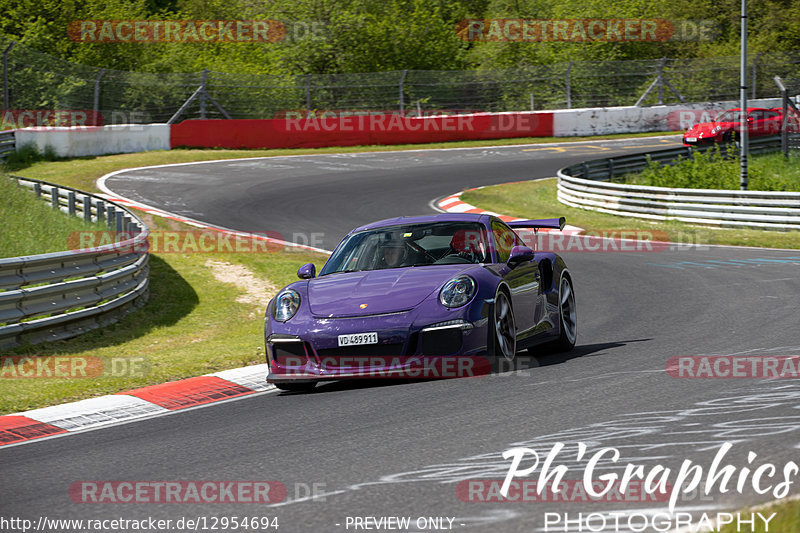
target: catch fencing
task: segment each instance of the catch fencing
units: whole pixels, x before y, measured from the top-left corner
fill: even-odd
[[[439,71],[407,70],[366,73],[277,75],[204,71],[191,73],[127,72],[72,63],[13,42],[0,40],[4,69],[4,110],[32,110],[43,109],[82,110],[89,121],[107,124],[163,123],[195,118],[269,119],[309,113],[376,112],[421,115],[445,112],[503,112],[736,100],[739,92],[739,56],[688,59],[666,58],[647,60],[607,61],[576,61],[498,70]],[[773,52],[749,56],[751,98],[779,97],[772,79],[776,74],[784,78],[800,77],[800,53]]]
[[[567,167],[558,171],[558,201],[569,206],[617,215],[656,220],[672,219],[689,223],[727,227],[752,227],[777,230],[800,230],[800,192],[717,190],[655,187],[613,183],[615,177],[643,170],[651,161],[668,165],[693,156],[694,151],[706,151],[710,146],[700,147],[683,147],[589,161]],[[781,149],[781,136],[750,139],[750,154],[775,152]]]
[[[147,302],[149,283],[149,253],[147,249],[148,228],[136,215],[122,206],[98,196],[66,187],[28,178],[14,177],[22,186],[31,188],[35,194],[51,203],[52,207],[73,215],[81,215],[85,220],[106,221],[111,235],[121,236],[119,241],[88,249],[0,259],[0,348],[68,338],[117,321],[124,315]]]

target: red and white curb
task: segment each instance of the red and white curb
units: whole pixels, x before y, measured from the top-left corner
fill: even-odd
[[[467,213],[486,214],[496,216],[506,222],[521,220],[527,219],[504,215],[476,207],[461,200],[461,195],[469,191],[480,189],[484,187],[478,187],[465,190],[437,201],[433,204],[439,209],[445,212],[452,213]],[[579,234],[585,231],[581,228],[570,225],[565,225],[564,229],[559,232],[566,234]],[[545,232],[558,233],[559,230],[540,229],[539,231]]]
[[[148,418],[203,405],[260,393],[277,392],[275,386],[265,382],[268,371],[267,363],[228,370],[182,380],[154,385],[113,394],[4,416],[0,416],[0,447],[24,443],[33,440],[65,434],[96,429]]]

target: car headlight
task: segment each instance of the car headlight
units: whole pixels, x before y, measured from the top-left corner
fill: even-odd
[[[469,302],[473,297],[476,291],[476,283],[473,278],[467,275],[462,275],[448,281],[442,288],[439,295],[440,302],[445,306],[453,308],[462,306]]]
[[[276,296],[273,307],[273,317],[278,321],[285,322],[295,315],[300,305],[300,296],[298,292],[292,289],[285,289]]]

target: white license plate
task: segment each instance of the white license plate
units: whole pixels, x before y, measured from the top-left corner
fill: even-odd
[[[695,137],[688,137],[684,139],[686,140],[684,141],[689,142],[697,142],[697,138]]]
[[[378,339],[377,332],[368,332],[366,333],[362,333],[343,335],[338,335],[338,343],[339,347],[357,345],[378,344]]]

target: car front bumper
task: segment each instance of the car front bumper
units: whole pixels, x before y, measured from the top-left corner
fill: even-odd
[[[392,378],[437,379],[453,377],[469,377],[488,374],[490,360],[487,356],[487,340],[489,336],[489,315],[491,302],[477,302],[464,309],[454,312],[445,320],[414,311],[392,313],[376,316],[341,318],[308,317],[295,323],[272,323],[268,318],[265,339],[269,368],[268,383],[278,383],[363,378]],[[377,332],[379,343],[339,347],[339,335]]]

